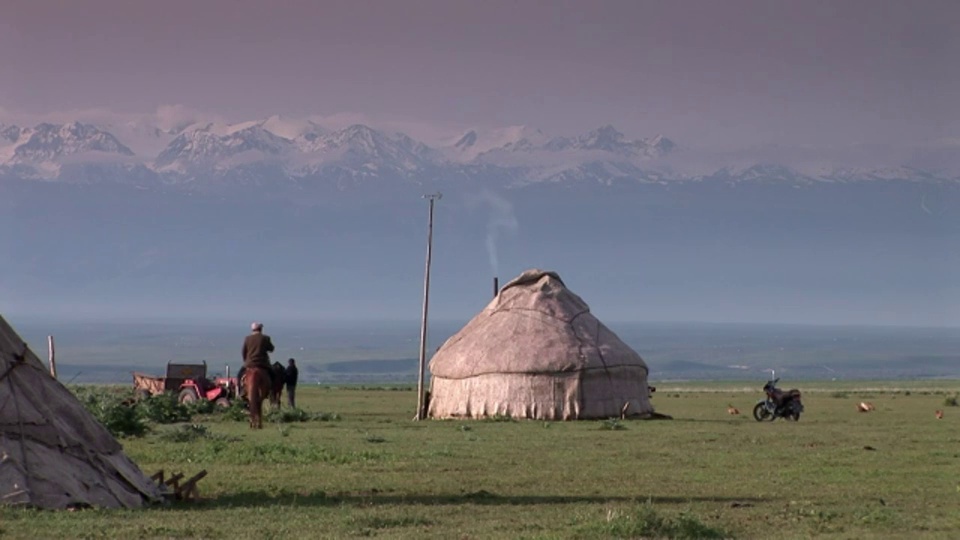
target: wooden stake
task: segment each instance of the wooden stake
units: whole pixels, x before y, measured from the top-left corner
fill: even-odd
[[[53,378],[57,380],[57,375],[55,358],[55,354],[54,339],[52,335],[48,335],[48,361],[50,373]]]
[[[415,419],[420,421],[426,417],[424,378],[425,370],[425,365],[428,309],[430,268],[431,262],[434,203],[442,197],[441,192],[431,195],[423,195],[429,201],[428,220],[428,230],[424,285],[424,292],[420,340],[418,382],[418,401]]]
[[[176,496],[177,499],[185,500],[189,500],[198,498],[199,491],[197,487],[197,482],[208,474],[206,470],[203,470],[198,473],[186,481],[177,489]]]

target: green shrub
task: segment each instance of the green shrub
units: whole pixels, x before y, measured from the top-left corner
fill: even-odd
[[[385,517],[380,516],[364,517],[358,517],[352,516],[348,518],[347,522],[354,526],[358,527],[355,533],[358,536],[377,536],[377,531],[394,529],[406,527],[424,527],[432,525],[433,522],[425,518],[417,516]]]
[[[70,388],[85,408],[89,412],[115,437],[141,437],[150,429],[136,408],[132,393],[130,389],[93,386],[78,386]]]
[[[220,409],[220,415],[223,419],[233,421],[246,421],[248,418],[248,411],[246,405],[243,401],[238,399],[233,401],[229,407]]]
[[[219,463],[240,464],[260,464],[269,463],[273,464],[294,463],[302,464],[323,463],[346,465],[364,462],[382,461],[384,457],[381,453],[368,450],[362,451],[347,451],[323,447],[312,443],[304,445],[296,445],[279,442],[269,442],[255,445],[233,445],[217,446],[218,450],[216,459]],[[223,444],[214,442],[218,445]]]
[[[272,409],[266,416],[266,420],[276,423],[305,422],[312,419],[310,414],[303,410],[298,408],[291,409]]]
[[[211,438],[212,434],[208,431],[207,427],[201,424],[189,424],[179,426],[175,429],[162,432],[159,436],[160,439],[170,442],[191,442],[200,439],[207,438]]]
[[[224,409],[227,407],[221,407],[216,405],[215,402],[204,399],[200,399],[184,405],[190,415],[204,414],[210,414],[214,413],[219,409]]]
[[[958,406],[958,396],[959,395],[955,394],[953,396],[949,396],[945,398],[944,399],[944,405],[947,406],[954,407]]]
[[[380,443],[387,442],[385,438],[379,435],[372,434],[366,433],[365,440],[370,443]]]
[[[95,414],[100,422],[115,436],[120,437],[139,437],[144,435],[150,429],[135,409],[129,405],[118,402],[110,403],[102,402],[99,414]]]
[[[304,422],[315,421],[334,421],[342,419],[337,413],[310,413],[302,409],[296,408],[291,409],[273,409],[264,417],[268,422],[281,423]]]
[[[158,424],[167,424],[191,421],[192,416],[190,408],[184,405],[179,403],[176,395],[171,393],[162,393],[138,401],[136,406],[140,413],[145,419]]]
[[[600,430],[627,430],[626,426],[621,423],[619,419],[615,418],[608,418],[610,419],[603,420],[600,425]]]
[[[689,539],[709,539],[730,538],[729,534],[722,530],[708,526],[694,516],[682,513],[676,518],[665,517],[658,514],[652,505],[648,503],[631,510],[609,510],[604,521],[587,523],[581,527],[581,532],[590,537],[619,538],[666,538]]]

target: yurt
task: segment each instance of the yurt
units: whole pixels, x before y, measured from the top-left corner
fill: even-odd
[[[628,416],[648,417],[654,414],[649,398],[648,369],[643,359],[594,316],[585,302],[567,288],[556,272],[530,269],[506,284],[486,307],[438,349],[429,363],[431,378],[428,416],[434,418],[481,418],[495,416],[552,420],[569,420]]]
[[[4,319],[0,316],[0,504],[55,509],[90,506],[112,508],[134,508],[163,498],[158,485],[149,478],[123,453],[121,445],[83,406],[69,390],[51,376],[43,364]]]

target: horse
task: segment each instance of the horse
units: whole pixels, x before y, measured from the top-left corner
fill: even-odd
[[[248,403],[250,422],[251,429],[262,429],[262,424],[263,402],[271,393],[271,387],[269,374],[265,368],[259,367],[246,368],[242,381],[246,390],[246,395]]]
[[[272,385],[270,395],[270,401],[272,406],[278,410],[281,406],[281,399],[282,393],[285,383],[285,367],[279,362],[275,362],[272,366]]]

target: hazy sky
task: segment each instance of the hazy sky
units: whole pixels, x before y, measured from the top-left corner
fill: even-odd
[[[960,2],[953,0],[738,1],[342,0],[1,0],[0,19],[0,105],[7,116],[95,108],[126,112],[151,112],[161,105],[176,104],[241,120],[278,113],[294,115],[343,113],[450,128],[527,124],[563,135],[611,123],[632,136],[665,134],[690,145],[914,143],[960,135]]]

